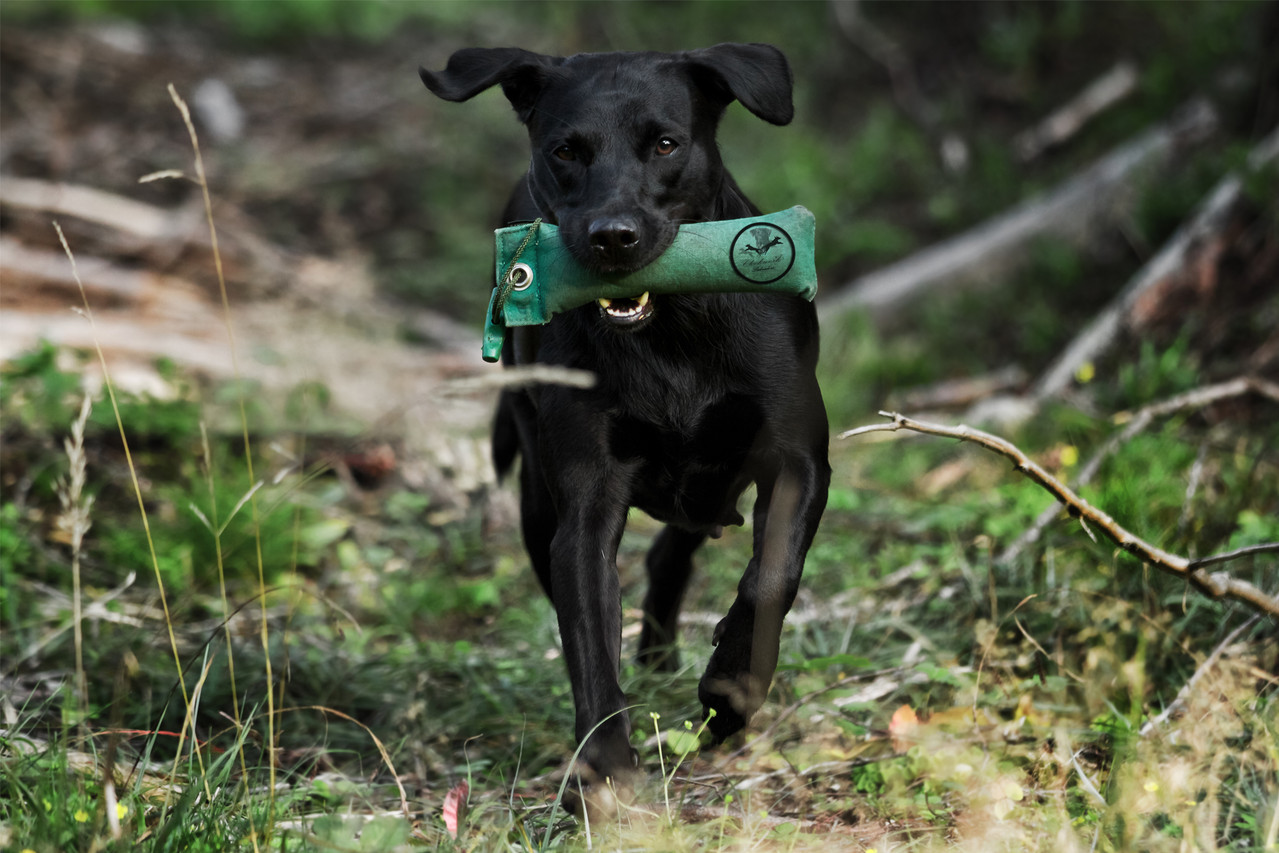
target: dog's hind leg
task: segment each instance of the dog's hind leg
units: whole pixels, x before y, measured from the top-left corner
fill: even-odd
[[[693,569],[692,555],[708,536],[705,532],[687,530],[668,525],[660,532],[645,559],[649,584],[643,607],[643,622],[637,654],[638,662],[660,671],[676,671],[680,662],[677,649],[677,621],[684,594]]]

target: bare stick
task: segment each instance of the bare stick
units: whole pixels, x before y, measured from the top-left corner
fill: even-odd
[[[1077,95],[1034,127],[1020,133],[1013,141],[1014,147],[1022,161],[1032,161],[1046,150],[1069,139],[1094,117],[1136,90],[1138,81],[1137,68],[1130,62],[1124,60],[1096,79]]]
[[[877,431],[894,431],[905,429],[920,433],[954,438],[975,443],[1011,460],[1016,468],[1067,506],[1068,512],[1085,524],[1097,527],[1124,550],[1163,571],[1186,580],[1211,597],[1241,601],[1272,615],[1279,616],[1279,598],[1224,572],[1209,573],[1199,566],[1219,558],[1194,562],[1150,544],[1128,531],[1104,511],[1092,505],[1051,475],[1011,443],[995,435],[963,425],[953,427],[920,421],[892,412],[880,412],[881,416],[890,419],[888,423],[865,426],[842,433],[839,438],[849,438]],[[1267,547],[1279,548],[1278,543]]]
[[[1106,459],[1155,420],[1181,411],[1202,408],[1219,401],[1252,393],[1279,402],[1279,384],[1255,377],[1240,377],[1235,379],[1191,390],[1145,407],[1132,416],[1121,431],[1112,436],[1081,468],[1074,481],[1077,488],[1090,483]],[[1005,565],[1018,557],[1026,547],[1037,541],[1046,527],[1058,516],[1059,506],[1055,504],[1043,510],[1034,523],[996,557],[997,564]]]

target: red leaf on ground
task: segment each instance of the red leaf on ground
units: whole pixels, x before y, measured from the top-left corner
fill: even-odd
[[[452,788],[446,796],[443,805],[443,816],[446,828],[452,838],[457,838],[460,824],[465,819],[469,786],[467,782],[462,781]]]

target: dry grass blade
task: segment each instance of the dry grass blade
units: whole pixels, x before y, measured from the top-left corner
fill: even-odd
[[[317,705],[307,705],[279,709],[278,713],[294,712],[311,710],[333,715],[356,725],[366,733],[374,744],[396,785],[400,798],[401,808],[406,819],[412,819],[412,814],[408,801],[407,794],[405,790],[388,752],[383,743],[368,726],[345,713],[329,707]]]
[[[174,661],[176,675],[185,706],[189,706],[190,697],[183,675],[183,669],[167,598],[164,582],[136,467],[133,461],[114,386],[104,353],[95,333],[95,348],[103,374],[103,380],[113,411],[134,493],[136,497],[158,592],[161,601],[170,648]],[[80,278],[75,258],[60,226],[55,221],[53,225],[71,265],[73,276],[79,286],[83,305],[83,314],[94,329],[94,322],[92,309]],[[180,758],[186,731],[185,726],[180,734],[177,754]],[[171,783],[166,789],[166,809],[173,787]],[[202,756],[196,752],[202,776],[204,769]],[[172,773],[175,778],[178,766],[176,758]]]
[[[68,475],[58,480],[56,490],[62,511],[56,520],[56,528],[68,537],[72,558],[72,619],[74,642],[75,666],[74,694],[76,709],[77,726],[83,735],[88,712],[88,693],[83,658],[81,556],[84,537],[91,527],[91,510],[94,498],[83,493],[87,475],[87,463],[84,445],[85,428],[91,409],[91,397],[85,395],[79,415],[72,425],[70,437],[63,442],[69,465]]]
[[[260,516],[255,492],[250,495],[253,537],[258,575],[260,610],[260,639],[264,654],[264,671],[267,688],[268,761],[269,771],[267,836],[269,840],[271,822],[274,818],[276,782],[277,775],[274,686],[269,639],[265,575],[261,537]],[[201,188],[210,236],[210,241],[223,309],[223,314],[234,375],[238,386],[242,375],[238,359],[229,299],[212,208],[212,201],[198,138],[188,107],[171,82],[167,88],[173,102],[180,112],[189,135],[193,152],[197,183]],[[258,482],[254,470],[245,395],[240,392],[238,399],[245,463],[250,483]],[[258,849],[257,833],[253,832],[254,849]]]

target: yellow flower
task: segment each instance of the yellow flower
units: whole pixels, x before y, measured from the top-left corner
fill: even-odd
[[[89,813],[83,809],[78,809],[73,815],[75,822],[86,823],[89,819]]]
[[[129,810],[127,806],[123,803],[117,803],[116,808],[117,818],[123,819],[127,814]]]
[[[1069,468],[1074,466],[1078,463],[1079,455],[1077,447],[1070,445],[1066,445],[1061,448],[1060,455],[1060,461],[1063,467]]]
[[[1144,790],[1148,792],[1153,793],[1159,790],[1159,784],[1153,780],[1148,780],[1144,785]]]
[[[1083,362],[1075,372],[1075,379],[1081,384],[1086,384],[1092,380],[1095,376],[1095,365],[1091,362]]]

